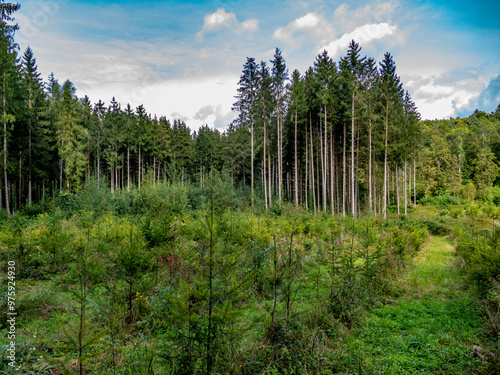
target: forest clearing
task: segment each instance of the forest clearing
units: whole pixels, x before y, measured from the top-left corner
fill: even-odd
[[[492,230],[497,207],[449,204],[420,206],[405,215],[390,214],[387,219],[370,217],[352,218],[310,213],[290,204],[266,213],[234,206],[237,201],[228,176],[213,174],[197,192],[206,204],[196,210],[178,207],[178,201],[188,202],[186,186],[156,183],[129,193],[111,193],[108,189],[89,186],[70,204],[64,196],[45,213],[19,213],[3,223],[0,233],[3,262],[16,261],[16,355],[18,372],[39,374],[68,373],[164,374],[169,373],[294,374],[390,374],[437,373],[493,374],[498,371],[499,293],[498,282],[498,229]],[[2,323],[8,320],[7,283],[2,283]],[[141,211],[117,214],[133,201],[142,203],[128,208]],[[471,354],[475,345],[482,347],[482,358]],[[9,371],[8,360],[2,360],[3,371]],[[101,212],[89,211],[89,207],[100,207]],[[461,216],[450,214],[462,208]],[[10,343],[2,337],[3,348]]]

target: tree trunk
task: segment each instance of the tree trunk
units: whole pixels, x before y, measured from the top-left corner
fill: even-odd
[[[31,205],[32,203],[32,154],[31,156],[32,150],[32,146],[31,125],[31,118],[29,121],[29,139],[28,160],[28,204]],[[31,100],[30,103],[31,105]]]
[[[372,179],[372,133],[371,112],[371,102],[369,99],[369,130],[368,128],[369,134],[369,145],[368,143],[369,155],[368,175],[369,183],[369,208],[370,212],[373,212],[373,200]]]
[[[297,208],[298,204],[298,164],[297,166],[298,162],[297,141],[297,110],[295,113],[295,140],[294,138],[295,143],[294,148],[295,148],[294,153],[294,163],[295,183],[295,205]]]
[[[351,129],[351,207],[352,213],[355,218],[356,214],[356,210],[355,201],[356,203],[355,194],[355,183],[354,162],[355,164],[354,155],[354,134],[355,134],[354,130],[355,124],[354,126],[355,121],[354,116],[354,90],[352,94],[352,98]]]
[[[315,186],[315,182],[314,161],[314,151],[313,146],[312,125],[312,119],[310,114],[310,131],[311,151],[310,157],[311,161],[311,184],[313,199],[314,212],[316,213],[317,207],[316,203]]]
[[[309,150],[308,141],[308,136],[307,125],[306,123],[305,136],[305,187],[305,198],[304,196],[306,211],[309,207],[309,203],[308,201],[309,197],[309,185],[308,187],[309,180],[309,153],[308,148]]]
[[[129,192],[130,188],[130,147],[131,146],[127,145],[127,189]]]
[[[342,183],[343,183],[342,204],[342,210],[344,218],[346,215],[346,127],[344,124],[343,150],[343,174],[342,179],[343,179]]]
[[[269,205],[271,208],[272,204],[272,183],[271,164],[270,151],[268,150],[267,160],[268,162],[268,175],[269,179],[268,183],[268,187],[269,195],[268,193]]]
[[[404,191],[403,189],[404,195],[404,212],[406,216],[407,214],[407,187],[406,183],[407,179],[407,161],[405,158],[404,171],[404,185],[403,183]]]
[[[138,154],[139,158],[138,165],[138,187],[140,190],[141,186],[141,147],[139,146]]]
[[[383,213],[385,219],[387,216],[387,173],[388,151],[388,101],[386,104],[385,129],[385,140],[384,161],[384,177],[383,206]]]
[[[251,122],[251,207],[253,207],[254,203],[254,128],[253,117],[252,115]]]
[[[266,167],[266,151],[267,153],[266,144],[266,138],[267,136],[266,131],[267,125],[266,127],[266,122],[264,119],[264,138],[263,143],[264,141],[263,160],[263,173],[264,191],[265,205],[266,211],[268,208],[268,195],[267,186]]]
[[[400,180],[399,182],[400,178],[399,177],[400,175],[398,166],[396,166],[395,178],[396,180],[395,186],[396,186],[397,205],[397,212],[399,216],[400,214]]]
[[[330,134],[330,187],[331,207],[332,215],[334,215],[335,214],[334,209],[334,174],[335,170],[334,165],[334,156],[333,135],[333,128]]]
[[[414,160],[414,176],[413,180],[414,194],[414,206],[416,209],[416,192],[417,194],[416,187],[416,157]]]
[[[324,179],[323,188],[323,209],[325,213],[327,210],[327,184],[328,178],[327,180],[328,168],[327,169],[328,161],[328,154],[327,141],[328,137],[327,126],[327,108],[325,103],[325,109],[324,130],[324,172],[323,181]]]
[[[323,149],[323,133],[322,129],[321,120],[320,121],[320,134],[319,141],[320,145],[319,148],[321,159],[321,174],[322,172],[321,181],[321,186],[323,206],[324,206],[325,202],[325,182],[326,178],[325,175],[326,167],[324,157],[325,155]],[[323,210],[326,211],[326,207],[323,207]],[[320,196],[318,192],[318,194],[318,199]],[[317,205],[321,206],[321,203]],[[318,168],[318,172],[319,174],[319,170]],[[319,181],[319,177],[318,175],[318,179]]]

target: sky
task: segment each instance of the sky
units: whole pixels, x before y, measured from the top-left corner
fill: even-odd
[[[385,52],[391,52],[404,86],[410,93],[424,119],[438,119],[470,115],[476,108],[488,112],[494,111],[500,102],[500,1],[430,0],[349,1],[256,0],[122,1],[20,0],[21,8],[15,15],[20,28],[16,35],[22,53],[29,45],[34,52],[40,73],[46,81],[51,71],[61,83],[68,79],[75,85],[79,98],[88,95],[92,103],[101,100],[108,104],[114,96],[124,107],[128,102],[134,107],[143,104],[148,112],[154,115],[184,120],[193,131],[205,124],[223,130],[237,115],[231,108],[235,100],[237,84],[247,57],[270,64],[276,47],[280,47],[290,73],[297,68],[302,74],[313,64],[317,55],[326,49],[335,61],[346,54],[348,44],[353,38],[362,48],[361,53],[381,61]]]

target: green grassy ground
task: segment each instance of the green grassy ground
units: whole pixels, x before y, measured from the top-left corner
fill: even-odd
[[[470,355],[473,345],[477,343],[482,323],[469,292],[462,288],[461,278],[454,263],[453,248],[447,239],[440,237],[430,237],[421,253],[407,269],[398,281],[398,285],[401,295],[394,303],[382,306],[371,311],[359,329],[355,329],[345,338],[339,360],[344,363],[349,362],[353,373],[360,374],[473,374],[475,369],[480,367],[481,363]]]

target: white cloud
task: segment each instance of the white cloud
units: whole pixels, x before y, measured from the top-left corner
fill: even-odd
[[[399,31],[397,26],[386,23],[382,23],[378,24],[368,24],[358,27],[351,32],[343,34],[340,38],[334,40],[327,45],[319,49],[319,53],[326,49],[332,58],[337,58],[340,54],[346,50],[351,40],[354,40],[362,46],[362,47],[368,45],[373,41],[380,40],[398,33]]]
[[[447,75],[441,75],[430,78],[420,77],[422,78],[414,77],[414,80],[409,81],[405,86],[411,88],[413,98],[423,119],[439,119],[453,117],[460,115],[468,116],[476,108],[470,109],[471,105],[488,84],[484,82],[484,77],[479,77],[464,79],[449,83]]]
[[[239,32],[242,31],[250,31],[254,32],[259,30],[259,23],[257,19],[251,19],[244,21],[240,23],[237,19],[235,13],[231,12],[226,12],[223,8],[219,8],[216,12],[209,14],[205,15],[204,19],[204,23],[202,29],[197,33],[197,37],[201,39],[205,33],[221,29],[227,28],[235,30]]]
[[[399,2],[385,2],[383,3],[371,4],[351,10],[347,4],[342,4],[335,10],[334,19],[336,27],[343,32],[347,32],[348,30],[352,30],[362,25],[367,24],[393,23],[395,16],[401,12],[402,8]]]
[[[250,31],[254,32],[259,30],[259,21],[256,19],[251,19],[241,23],[241,27],[243,30]]]
[[[273,34],[273,38],[294,47],[298,47],[305,41],[305,36],[310,35],[315,39],[314,43],[322,42],[331,36],[334,32],[332,25],[329,24],[327,20],[317,13],[311,12],[303,16],[296,19],[287,25],[286,26],[277,28]]]
[[[219,28],[226,27],[230,27],[237,23],[236,17],[234,13],[230,12],[230,13],[226,12],[223,8],[219,8],[216,12],[211,14],[207,14],[204,18],[203,31],[212,30]]]

